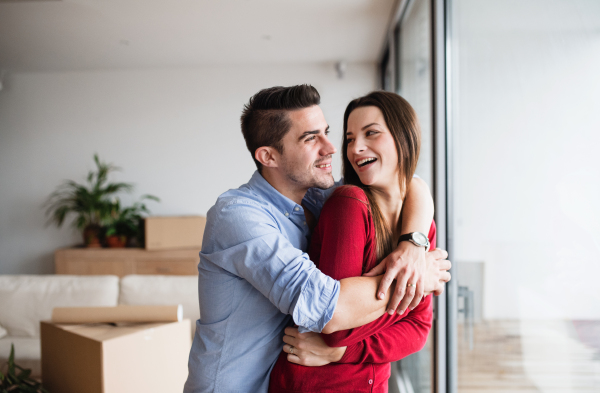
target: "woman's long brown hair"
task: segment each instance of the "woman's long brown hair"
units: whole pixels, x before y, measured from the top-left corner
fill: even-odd
[[[391,226],[395,223],[387,223],[379,207],[369,186],[363,184],[348,159],[347,154],[348,144],[346,134],[348,126],[348,119],[352,111],[358,108],[372,106],[379,108],[383,115],[385,122],[393,137],[398,155],[398,166],[400,174],[401,195],[404,200],[406,191],[415,172],[419,156],[421,140],[421,131],[415,111],[405,99],[396,94],[383,91],[375,91],[363,97],[354,100],[349,103],[344,114],[344,131],[342,147],[343,161],[343,174],[345,184],[358,186],[363,189],[368,199],[375,227],[377,250],[377,260],[380,261],[386,256],[393,251],[394,247],[392,236],[393,231]]]

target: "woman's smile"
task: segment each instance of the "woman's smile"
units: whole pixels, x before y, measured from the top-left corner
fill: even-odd
[[[356,161],[356,163],[359,167],[363,167],[372,163],[376,161],[378,159],[374,157],[367,157],[369,158],[360,159]]]
[[[367,158],[363,158],[357,159],[355,160],[355,164],[357,173],[366,171],[373,168],[375,166],[374,164],[378,161],[377,158],[373,157],[369,157]]]

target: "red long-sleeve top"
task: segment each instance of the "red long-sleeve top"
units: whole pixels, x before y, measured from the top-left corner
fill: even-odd
[[[387,392],[391,369],[390,364],[422,349],[425,343],[432,324],[432,300],[430,294],[412,311],[407,310],[402,316],[385,314],[377,320],[358,328],[323,335],[324,341],[331,347],[347,346],[347,350],[340,361],[319,367],[307,367],[288,362],[286,353],[282,352],[271,373],[269,392]],[[317,226],[312,236],[309,255],[322,272],[336,279],[358,276],[376,266],[376,248],[375,229],[366,195],[359,187],[345,186],[337,189],[324,206]],[[435,249],[435,224],[432,223],[429,234],[431,248]]]

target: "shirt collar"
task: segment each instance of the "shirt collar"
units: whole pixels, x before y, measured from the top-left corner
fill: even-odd
[[[265,199],[272,204],[285,215],[288,217],[295,213],[303,212],[302,206],[298,205],[293,201],[282,194],[269,183],[257,170],[254,173],[248,184],[253,189]]]

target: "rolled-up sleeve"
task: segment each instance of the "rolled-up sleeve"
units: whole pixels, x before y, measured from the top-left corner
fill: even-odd
[[[218,238],[211,238],[202,249],[201,257],[234,275],[245,279],[283,313],[292,315],[295,323],[306,330],[320,332],[333,316],[339,293],[339,281],[335,280],[319,271],[306,254],[294,246],[282,232],[273,216],[265,206],[251,200],[242,200],[231,201],[210,211],[209,221],[213,227],[207,229],[206,234],[218,234]]]
[[[294,321],[299,327],[299,332],[305,332],[309,331],[316,332],[321,332],[327,323],[332,319],[339,295],[339,282],[325,275],[316,268],[315,271],[303,290],[295,306],[292,314]]]

